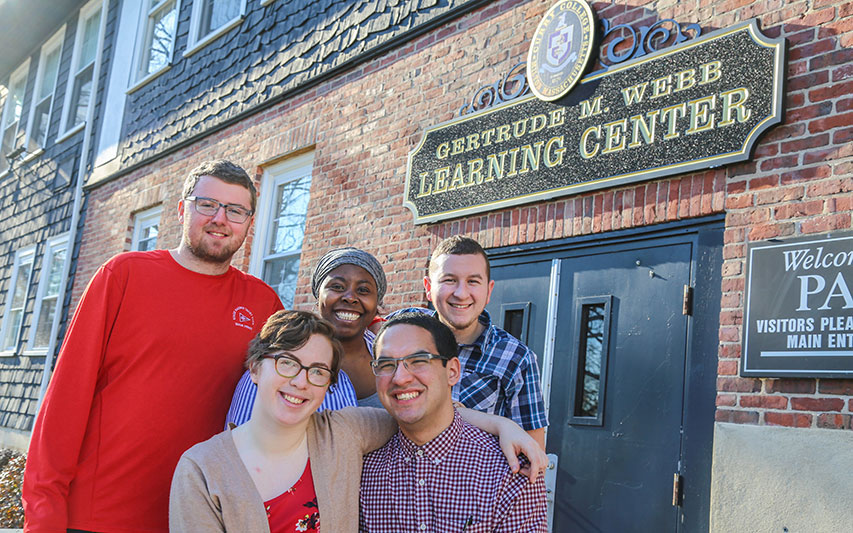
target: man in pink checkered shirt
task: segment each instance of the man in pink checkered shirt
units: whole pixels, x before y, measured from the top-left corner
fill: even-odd
[[[460,370],[455,337],[448,328],[433,317],[420,313],[404,313],[385,323],[377,336],[373,366],[379,398],[400,426],[400,431],[382,448],[365,457],[361,482],[359,531],[375,533],[430,532],[544,532],[547,527],[544,480],[541,476],[532,483],[524,475],[512,472],[496,440],[490,435],[464,422],[456,412],[451,397],[451,388],[459,380]]]

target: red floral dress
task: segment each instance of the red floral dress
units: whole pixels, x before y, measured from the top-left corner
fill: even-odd
[[[313,531],[320,532],[320,522],[316,494],[311,473],[309,460],[300,478],[289,490],[263,503],[268,517],[271,533],[287,533]]]

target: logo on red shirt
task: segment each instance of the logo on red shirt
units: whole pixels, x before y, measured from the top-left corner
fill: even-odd
[[[232,313],[232,317],[236,326],[242,327],[253,331],[255,325],[255,321],[253,313],[248,308],[241,306],[237,306]]]

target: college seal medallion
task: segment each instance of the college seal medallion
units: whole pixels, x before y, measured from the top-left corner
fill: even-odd
[[[574,86],[585,71],[591,58],[595,39],[595,25],[593,13],[588,4],[582,0],[560,0],[549,9],[539,24],[533,36],[528,55],[527,66],[527,78],[533,93],[542,100],[553,101],[565,96]]]

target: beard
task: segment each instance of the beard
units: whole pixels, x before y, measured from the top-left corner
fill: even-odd
[[[188,250],[198,259],[204,262],[217,264],[230,263],[232,257],[239,247],[239,245],[235,246],[231,243],[224,243],[220,246],[213,246],[203,238],[205,228],[203,228],[202,236],[194,242],[189,233],[189,227],[185,225],[183,235],[183,240]]]

